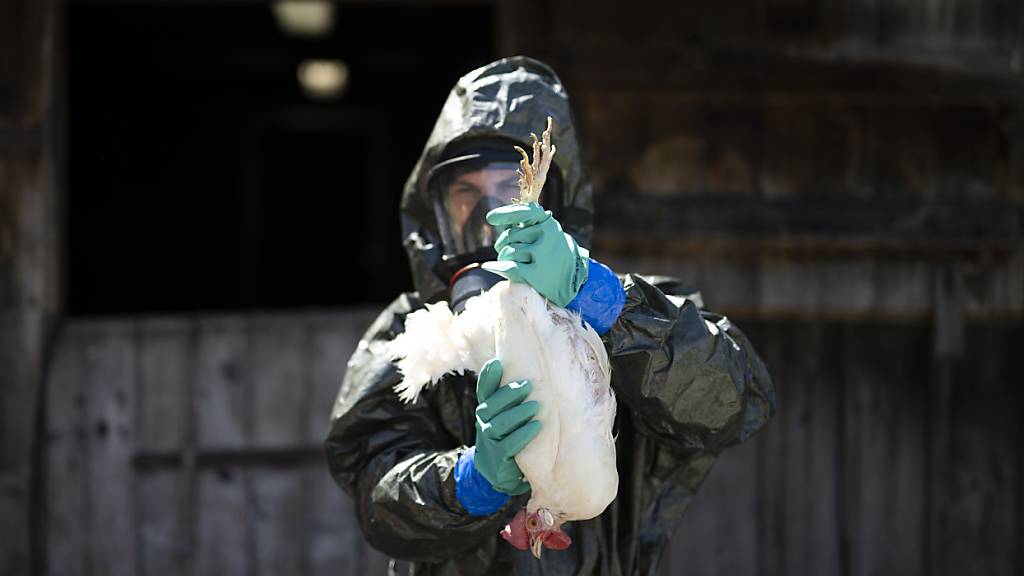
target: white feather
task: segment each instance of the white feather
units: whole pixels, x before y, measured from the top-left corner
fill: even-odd
[[[515,459],[533,488],[527,511],[548,510],[558,522],[593,518],[600,514],[616,496],[618,479],[612,430],[616,409],[607,354],[598,334],[576,314],[552,305],[528,285],[501,282],[483,294],[468,301],[464,311],[455,317],[444,302],[408,315],[404,332],[391,343],[391,351],[404,377],[396,389],[404,401],[414,401],[424,387],[438,381],[444,374],[476,371],[491,358],[498,357],[503,364],[503,386],[511,381],[528,379],[533,383],[530,399],[538,401],[541,432]]]

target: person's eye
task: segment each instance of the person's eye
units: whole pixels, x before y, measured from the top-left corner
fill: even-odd
[[[456,195],[465,197],[468,196],[475,196],[479,194],[479,192],[476,188],[468,186],[460,186],[453,189],[452,193]]]

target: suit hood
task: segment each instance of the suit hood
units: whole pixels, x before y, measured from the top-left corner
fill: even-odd
[[[449,146],[478,138],[501,138],[529,149],[531,132],[541,134],[549,115],[554,121],[553,143],[557,149],[554,163],[561,173],[563,183],[561,221],[564,230],[572,235],[581,246],[589,247],[593,216],[592,189],[583,164],[567,93],[557,75],[546,64],[524,56],[517,56],[498,60],[468,73],[459,80],[449,94],[421,155],[404,186],[401,203],[401,223],[404,247],[408,256],[416,289],[424,300],[432,300],[444,294],[448,280],[441,271],[440,260],[442,253],[438,229],[427,188],[427,176]]]

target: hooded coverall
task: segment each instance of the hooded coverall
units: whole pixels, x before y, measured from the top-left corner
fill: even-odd
[[[615,426],[620,491],[613,502],[598,518],[564,525],[573,543],[566,551],[545,551],[540,560],[505,543],[497,533],[526,502],[529,495],[515,497],[489,517],[469,515],[457,498],[453,471],[460,456],[475,444],[476,375],[451,375],[423,391],[417,403],[403,404],[393,389],[401,377],[384,344],[403,330],[405,315],[447,297],[444,278],[439,274],[440,247],[437,226],[426,188],[426,175],[449,144],[468,138],[500,136],[525,144],[548,115],[555,119],[556,162],[564,183],[560,222],[582,247],[589,244],[592,216],[592,191],[583,168],[567,95],[552,69],[530,58],[514,57],[493,62],[462,77],[451,92],[420,159],[405,185],[401,206],[403,235],[417,291],[400,295],[371,325],[352,356],[331,415],[331,427],[325,446],[330,471],[338,484],[354,499],[363,533],[375,548],[395,558],[412,561],[417,574],[655,574],[661,551],[722,449],[750,438],[771,418],[775,409],[775,390],[764,365],[743,334],[724,317],[701,309],[700,298],[673,280],[628,274],[621,277],[626,296],[625,307],[603,339],[609,356],[618,407]]]

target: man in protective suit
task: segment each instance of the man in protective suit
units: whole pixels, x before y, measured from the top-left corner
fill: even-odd
[[[354,498],[364,535],[375,548],[396,558],[415,562],[415,574],[655,574],[661,551],[722,449],[750,438],[775,412],[774,388],[764,366],[744,335],[723,316],[702,310],[699,295],[685,291],[678,282],[629,274],[619,277],[588,254],[593,209],[592,192],[583,167],[567,96],[556,74],[544,64],[522,56],[499,60],[463,76],[449,95],[420,159],[406,183],[400,208],[404,239],[417,291],[399,296],[372,324],[352,356],[331,417],[331,429],[325,445],[330,471],[339,485]],[[535,407],[525,400],[529,382],[499,398],[495,388],[502,368],[494,361],[475,374],[446,376],[438,385],[425,389],[415,403],[402,404],[393,388],[402,378],[385,345],[403,330],[405,316],[427,303],[448,300],[456,311],[471,297],[500,279],[485,268],[516,282],[527,282],[554,303],[576,310],[602,335],[612,367],[611,384],[617,396],[616,439],[619,479],[618,496],[599,518],[565,525],[573,544],[564,550],[545,552],[540,559],[503,541],[498,533],[527,501],[529,488],[512,458],[536,434]],[[551,213],[521,205],[502,208],[517,191],[515,143],[529,149],[530,132],[539,132],[548,116],[555,120],[552,140],[558,149],[541,200]]]

